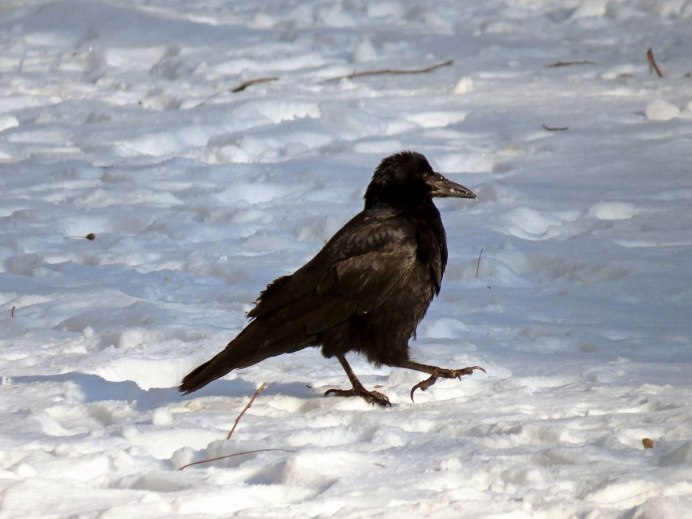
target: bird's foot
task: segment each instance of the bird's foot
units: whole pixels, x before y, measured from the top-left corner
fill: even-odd
[[[334,389],[330,389],[325,392],[325,396],[332,394],[339,397],[347,397],[360,396],[367,402],[372,405],[378,405],[383,407],[392,406],[387,396],[377,391],[367,391],[364,387],[359,388],[355,388],[348,390]]]
[[[462,376],[467,375],[471,375],[475,370],[479,370],[485,373],[485,369],[479,366],[473,366],[460,369],[451,369],[435,367],[429,378],[424,380],[412,387],[410,394],[411,400],[414,401],[413,395],[416,389],[420,389],[424,391],[437,382],[438,378],[444,378],[451,379],[456,378],[461,379]]]

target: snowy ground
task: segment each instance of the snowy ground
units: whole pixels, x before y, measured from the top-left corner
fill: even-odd
[[[572,517],[683,518],[692,508],[692,2],[685,0],[366,1],[78,0],[2,0],[0,15],[0,508],[1,517],[301,517]],[[433,304],[413,346],[415,359],[450,367],[481,364],[488,373],[439,383],[411,403],[407,392],[422,376],[352,360],[366,386],[379,385],[395,405],[389,409],[372,408],[360,400],[321,397],[326,388],[348,385],[339,365],[310,350],[266,361],[183,398],[174,390],[182,375],[223,347],[244,326],[244,313],[267,282],[302,265],[362,205],[361,195],[380,158],[402,149],[418,149],[439,170],[476,191],[481,201],[444,201],[439,204],[448,233],[451,256],[441,296]],[[455,63],[426,74],[377,76],[328,81],[356,70],[427,67],[451,59]],[[240,456],[178,471],[184,463],[234,452],[269,448],[293,449]],[[225,437],[236,416],[261,382],[269,383],[227,443]],[[650,74],[644,55],[650,46],[665,77]],[[230,92],[245,80],[271,76],[280,79]],[[644,450],[641,439],[652,438],[655,448]]]

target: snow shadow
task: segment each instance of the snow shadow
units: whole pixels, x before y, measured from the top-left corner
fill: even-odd
[[[20,376],[10,378],[13,384],[54,383],[72,383],[79,387],[87,403],[106,401],[127,401],[134,402],[138,410],[142,411],[151,410],[170,404],[196,398],[213,396],[228,397],[243,397],[252,395],[257,387],[256,383],[241,379],[216,381],[211,385],[189,395],[181,395],[175,387],[142,389],[133,381],[111,381],[97,375],[77,372],[70,372],[62,374],[50,375]],[[264,393],[268,395],[282,395],[305,399],[310,399],[316,397],[315,390],[298,381],[290,383],[272,383]]]

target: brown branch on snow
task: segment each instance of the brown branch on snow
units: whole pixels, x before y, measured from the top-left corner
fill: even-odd
[[[236,93],[244,91],[248,87],[257,84],[269,82],[278,81],[280,77],[274,76],[269,77],[265,77],[252,79],[246,81],[242,83],[230,90],[231,92]]]
[[[190,108],[197,108],[204,105],[210,101],[223,94],[227,92],[238,93],[243,91],[247,88],[252,85],[269,82],[276,81],[280,80],[278,76],[273,76],[269,77],[266,77],[251,79],[244,82],[229,90],[225,90],[219,91],[208,96],[207,98],[193,106]]]
[[[483,251],[483,249],[481,249],[478,257],[476,269],[476,276],[474,277],[478,278],[479,274],[479,270],[480,266],[481,258]]]
[[[257,389],[254,394],[241,412],[236,419],[233,426],[229,432],[226,439],[229,440],[234,432],[240,420],[245,413],[250,407],[259,394],[267,387],[267,383],[262,383]]]
[[[652,48],[649,48],[646,52],[646,56],[649,66],[649,70],[651,74],[655,72],[658,77],[661,78],[664,76],[656,61],[653,52]]]
[[[448,60],[443,62],[419,69],[383,69],[359,72],[355,71],[349,74],[330,78],[324,80],[321,82],[332,82],[344,79],[351,79],[368,76],[389,74],[393,75],[414,74],[426,73],[431,72],[439,68],[449,66],[455,61]],[[280,79],[278,76],[271,76],[252,79],[246,81],[229,90],[220,91],[210,95],[206,99],[189,108],[198,108],[226,92],[238,93],[243,91],[252,85],[276,81]]]
[[[443,67],[450,66],[454,60],[447,60],[447,61],[429,66],[424,68],[416,69],[384,69],[358,72],[356,71],[346,75],[329,78],[322,82],[332,82],[344,79],[351,79],[368,76],[389,74],[393,75],[414,74],[427,73]],[[229,90],[227,90],[233,93],[238,93],[243,91],[252,85],[276,81],[280,79],[278,76],[271,76],[252,79],[246,81]],[[202,106],[213,99],[226,92],[225,90],[210,95],[206,99],[190,108],[196,108]]]
[[[351,79],[368,76],[379,75],[396,75],[415,74],[428,73],[443,67],[449,66],[453,64],[454,60],[448,60],[427,67],[415,69],[381,69],[366,71],[355,71],[346,75],[338,76],[326,79],[322,82],[332,82],[344,79]]]
[[[180,467],[178,470],[182,470],[188,467],[196,465],[220,460],[237,456],[248,454],[271,451],[296,452],[295,450],[276,448],[267,448],[263,449],[259,449],[239,452],[189,463]],[[226,439],[230,439],[236,428],[241,418],[250,407],[259,394],[267,387],[267,383],[262,383],[257,389],[249,401],[245,406],[236,419],[233,426],[229,432]]]
[[[542,128],[547,131],[565,131],[569,129],[569,127],[552,127],[545,124],[542,124]]]
[[[580,60],[578,61],[558,61],[552,64],[546,65],[547,68],[554,68],[570,66],[581,65],[594,65],[595,62],[587,60]]]
[[[209,462],[216,461],[237,456],[256,453],[272,451],[293,452],[297,451],[289,449],[273,448],[264,448],[266,449],[261,449],[245,451],[230,454],[213,458],[198,461],[189,463],[180,467],[178,470],[182,470],[188,467]]]

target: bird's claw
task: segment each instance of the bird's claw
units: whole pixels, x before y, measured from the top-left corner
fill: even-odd
[[[482,372],[487,373],[483,367],[479,366],[470,366],[472,367],[461,368],[463,369],[448,370],[456,374],[454,377],[460,380],[462,376],[474,374],[472,373],[476,370],[484,371]]]
[[[422,381],[413,386],[411,390],[410,395],[412,402],[414,402],[413,396],[416,389],[420,389],[423,391],[425,391],[432,385],[436,382],[438,377],[431,375],[429,378]]]
[[[344,390],[332,388],[326,391],[323,396],[327,396],[331,394],[340,397],[347,397],[360,396],[368,403],[372,405],[378,405],[382,407],[392,406],[387,396],[377,391],[368,391],[363,388],[361,389],[356,389]]]
[[[412,387],[410,394],[412,402],[414,401],[414,393],[416,389],[421,389],[421,391],[426,391],[431,386],[440,378],[450,378],[448,379],[456,378],[460,380],[462,376],[471,375],[476,369],[485,372],[487,371],[480,366],[465,367],[467,368],[455,369],[437,368],[429,378],[422,381]]]

